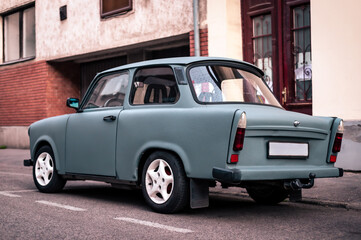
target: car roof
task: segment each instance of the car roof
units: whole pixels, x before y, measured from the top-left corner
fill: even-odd
[[[261,75],[263,76],[265,74],[260,69],[250,63],[234,59],[221,57],[177,57],[175,58],[167,58],[152,60],[143,61],[124,65],[106,70],[98,74],[102,74],[110,72],[117,71],[134,68],[150,66],[161,65],[187,65],[198,62],[209,61],[224,61],[236,63],[245,65],[251,67]]]

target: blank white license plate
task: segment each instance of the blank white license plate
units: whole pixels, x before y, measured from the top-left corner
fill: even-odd
[[[278,157],[289,158],[307,158],[309,154],[309,148],[308,143],[300,143],[280,142],[269,142],[268,145],[268,157],[274,158]]]

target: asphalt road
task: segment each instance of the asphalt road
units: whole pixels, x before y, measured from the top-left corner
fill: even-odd
[[[284,202],[276,206],[259,206],[247,197],[238,197],[223,193],[212,193],[210,199],[210,207],[205,209],[187,210],[181,213],[170,215],[157,214],[151,211],[145,204],[140,191],[113,189],[107,184],[89,181],[75,182],[68,182],[62,193],[52,194],[39,193],[34,186],[31,174],[31,168],[22,167],[22,160],[28,157],[27,151],[18,151],[8,155],[0,154],[0,239],[171,239],[361,239],[361,212],[357,211],[304,204]]]

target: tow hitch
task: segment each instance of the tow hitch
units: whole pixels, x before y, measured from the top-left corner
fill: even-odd
[[[314,185],[314,179],[316,176],[316,174],[312,173],[310,173],[309,176],[309,182],[306,184],[304,184],[298,179],[293,180],[289,182],[284,182],[284,188],[287,190],[298,190],[303,188],[308,189],[313,187]]]
[[[303,200],[302,199],[302,188],[307,189],[309,189],[313,187],[314,185],[314,179],[316,176],[316,174],[312,173],[310,173],[309,176],[309,182],[305,184],[303,183],[302,183],[300,179],[295,179],[291,181],[285,182],[284,183],[284,188],[287,190],[289,190],[290,194],[289,198],[291,202],[295,202]]]

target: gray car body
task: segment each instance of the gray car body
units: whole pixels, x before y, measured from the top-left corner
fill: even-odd
[[[123,106],[97,109],[87,109],[71,114],[49,118],[33,123],[29,129],[31,156],[33,160],[38,149],[45,144],[50,145],[53,150],[58,174],[65,175],[100,176],[127,182],[136,182],[140,180],[142,166],[147,156],[156,150],[164,150],[174,153],[182,161],[187,177],[193,178],[214,180],[213,169],[224,169],[224,171],[237,172],[238,180],[242,181],[299,179],[307,179],[310,173],[314,173],[318,177],[339,177],[341,171],[328,161],[332,152],[332,144],[341,118],[316,117],[288,111],[274,106],[241,103],[237,104],[201,104],[196,101],[187,80],[187,68],[196,63],[213,61],[236,64],[261,75],[263,74],[258,68],[244,62],[221,58],[187,57],[149,61],[127,65],[105,71],[97,75],[88,89],[85,99],[99,78],[107,74],[125,71],[129,71],[128,97],[132,84],[133,76],[137,69],[152,66],[169,66],[183,70],[181,74],[176,74],[180,96],[179,100],[173,104],[130,105],[129,97],[125,98]],[[310,145],[308,159],[267,159],[267,142],[271,141],[306,142]],[[229,164],[230,155],[235,153],[232,148],[238,121],[242,112],[247,113],[247,125],[243,151],[239,151],[239,163]],[[109,122],[103,121],[104,116],[115,115],[117,121]],[[301,123],[298,127],[293,126],[296,120]]]

